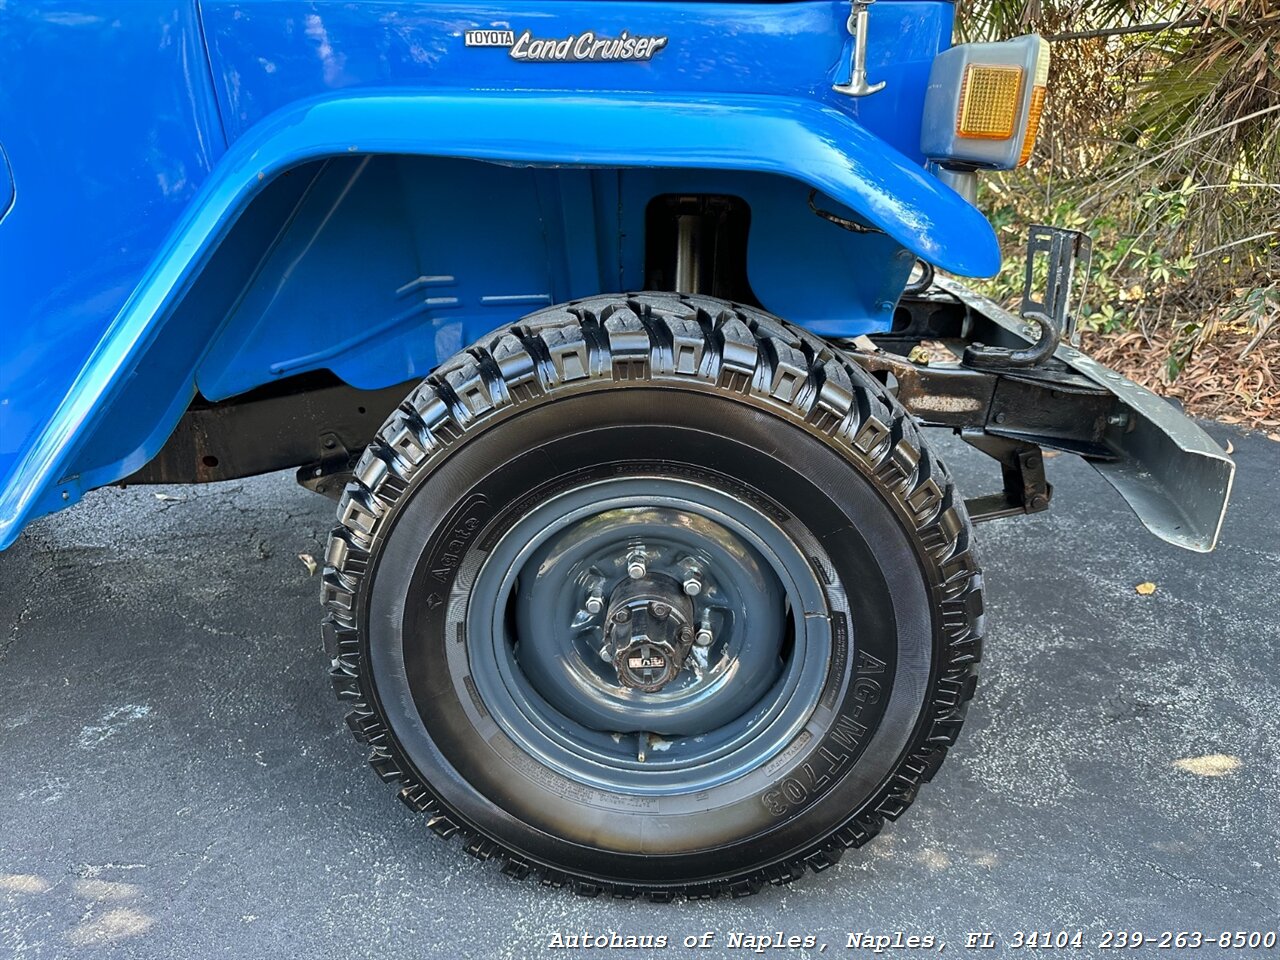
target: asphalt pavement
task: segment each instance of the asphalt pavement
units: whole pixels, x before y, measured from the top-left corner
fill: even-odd
[[[731,937],[812,936],[814,946],[767,950],[767,956],[873,955],[866,947],[848,949],[850,934],[936,938],[926,950],[886,949],[879,955],[966,954],[968,935],[990,933],[998,954],[1010,954],[1018,931],[1082,933],[1083,954],[1094,955],[1110,931],[1204,934],[1280,930],[1280,443],[1213,425],[1215,437],[1233,443],[1239,467],[1235,499],[1218,553],[1183,553],[1148,536],[1115,493],[1085,464],[1065,456],[1048,461],[1057,501],[1048,515],[987,525],[979,531],[991,626],[978,697],[957,749],[905,818],[825,875],[746,899],[664,905],[592,900],[510,879],[433,836],[366,767],[330,691],[318,631],[318,579],[299,556],[320,557],[334,506],[280,475],[218,485],[98,491],[69,512],[37,522],[0,562],[0,958],[496,958],[606,954],[611,957],[687,955],[683,938],[714,935],[700,957],[757,955]],[[666,936],[667,950],[559,949],[555,937]],[[988,493],[998,483],[987,462],[958,447],[949,456],[968,491]],[[1280,950],[1226,952],[1215,944],[1198,955],[1280,955]]]

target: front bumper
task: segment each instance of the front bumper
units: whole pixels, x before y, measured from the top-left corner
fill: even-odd
[[[1210,552],[1217,543],[1232,488],[1236,464],[1202,428],[1167,401],[1065,343],[1057,349],[1055,357],[1073,371],[1112,394],[1124,415],[1102,437],[1111,457],[1085,457],[1122,496],[1149,531],[1169,543],[1197,552]],[[967,308],[971,338],[993,346],[1026,347],[1035,339],[1026,322],[988,299],[952,281],[938,277],[930,294],[952,297]]]

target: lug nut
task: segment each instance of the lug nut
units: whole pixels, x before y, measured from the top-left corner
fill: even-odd
[[[702,590],[702,584],[699,578],[695,575],[690,575],[684,581],[682,585],[683,592],[689,596],[696,596],[700,594]]]
[[[705,647],[710,646],[714,639],[709,620],[705,618],[700,624],[697,632],[695,636],[695,642],[698,646]]]
[[[664,603],[655,601],[650,606],[650,613],[655,619],[662,620],[666,619],[670,613],[670,607]]]
[[[636,554],[631,556],[628,560],[627,572],[629,577],[636,580],[643,579],[647,573],[647,566],[643,555]]]
[[[593,576],[588,578],[585,585],[587,596],[583,606],[587,614],[594,615],[601,613],[605,607],[605,603],[603,595],[605,583],[602,577]]]

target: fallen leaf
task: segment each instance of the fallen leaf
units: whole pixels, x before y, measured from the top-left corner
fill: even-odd
[[[1050,450],[1048,451],[1044,451],[1043,455],[1042,455],[1044,459],[1050,459],[1058,457],[1062,454],[1058,451],[1054,451]]]
[[[184,502],[182,498],[173,496],[163,493],[155,493],[154,495],[157,500],[167,502]]]
[[[1234,445],[1229,439],[1226,444],[1225,452],[1230,456],[1234,451]]]
[[[315,574],[318,568],[318,564],[312,555],[305,553],[299,553],[298,557],[307,569],[308,575],[311,576]]]
[[[1156,584],[1151,582],[1145,582],[1137,585],[1135,588],[1136,593],[1143,596],[1149,596],[1154,594],[1157,589]]]
[[[1211,754],[1202,756],[1181,759],[1174,761],[1173,766],[1190,773],[1208,777],[1221,777],[1238,770],[1242,764],[1238,757],[1222,754]]]
[[[864,334],[854,338],[852,341],[859,351],[869,353],[875,353],[880,352],[880,348],[869,337]]]

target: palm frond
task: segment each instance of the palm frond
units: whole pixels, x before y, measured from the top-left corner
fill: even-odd
[[[1056,45],[1049,104],[1034,168],[999,176],[992,185],[1011,224],[1056,215],[1104,234],[1116,251],[1107,268],[1114,274],[1099,287],[1114,299],[1107,316],[1145,323],[1150,310],[1159,322],[1171,302],[1189,304],[1209,319],[1196,323],[1199,332],[1213,329],[1212,315],[1251,316],[1228,307],[1263,290],[1280,289],[1280,0],[977,0],[958,9],[958,33],[962,39],[999,40],[1032,30],[1074,37]]]

